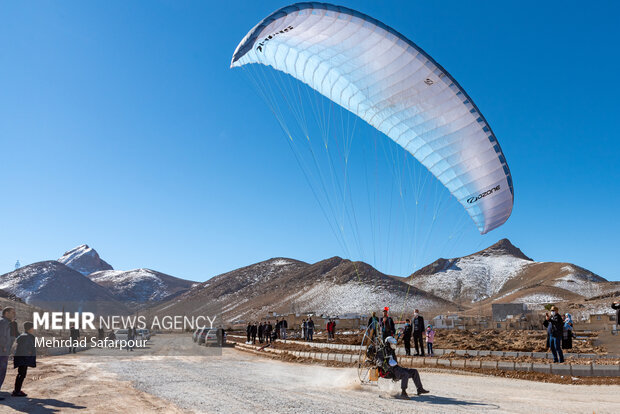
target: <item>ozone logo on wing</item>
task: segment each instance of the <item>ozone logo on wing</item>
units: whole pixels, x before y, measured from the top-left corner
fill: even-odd
[[[287,32],[293,29],[293,26],[289,26],[285,28],[266,37],[262,42],[258,43],[257,47],[255,48],[259,51],[262,52],[264,46],[266,42],[267,42],[277,35],[286,33]]]
[[[473,196],[467,199],[467,203],[471,204],[491,194],[500,190],[500,185],[497,185],[497,186],[490,189],[476,196]]]

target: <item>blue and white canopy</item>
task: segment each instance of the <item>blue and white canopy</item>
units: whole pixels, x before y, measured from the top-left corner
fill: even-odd
[[[254,63],[270,66],[291,75],[361,118],[396,142],[411,154],[440,180],[465,208],[483,235],[501,225],[510,217],[513,205],[513,183],[505,157],[491,128],[470,97],[449,73],[417,45],[380,21],[348,8],[321,3],[307,2],[284,7],[267,17],[250,31],[240,43],[233,56],[231,68]]]

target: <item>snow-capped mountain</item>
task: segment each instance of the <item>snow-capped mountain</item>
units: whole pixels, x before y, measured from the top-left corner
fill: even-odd
[[[65,254],[57,261],[79,272],[84,275],[87,275],[94,272],[108,270],[113,270],[112,266],[100,258],[98,253],[87,245],[81,245],[70,250],[64,253]]]
[[[426,310],[436,308],[455,309],[456,305],[419,289],[409,286],[401,280],[381,273],[368,264],[335,257],[312,264],[285,258],[275,258],[223,274],[197,285],[185,293],[152,309],[155,313],[178,314],[221,314],[224,320],[230,321],[263,316],[268,312],[313,312],[334,315],[350,313],[367,313],[388,306],[397,314],[404,309],[411,311],[415,308]]]
[[[486,249],[465,257],[450,259],[441,258],[429,265],[417,271],[407,279],[412,285],[435,294],[448,300],[463,302],[476,302],[494,296],[500,291],[507,281],[516,276],[525,268],[535,262],[510,243],[506,238]]]
[[[202,315],[217,314],[229,321],[263,316],[269,312],[311,312],[334,315],[353,313],[368,313],[388,305],[397,314],[417,308],[427,312],[445,312],[462,308],[467,312],[499,302],[522,302],[532,307],[547,303],[563,302],[589,310],[598,299],[603,302],[610,296],[620,292],[620,282],[607,282],[604,278],[571,263],[535,262],[505,239],[481,251],[464,257],[437,260],[406,278],[385,275],[364,262],[355,262],[335,257],[312,264],[286,258],[274,258],[222,274],[202,283],[196,283],[144,268],[127,271],[115,271],[90,247],[83,245],[69,251],[58,261],[37,262],[0,276],[0,289],[22,299],[27,303],[49,310],[91,310],[96,312],[122,314],[148,305],[152,312],[166,314]],[[103,269],[87,273],[90,269]]]
[[[100,271],[89,274],[87,277],[94,282],[108,289],[117,300],[137,304],[160,301],[186,291],[197,283],[182,279],[149,269],[135,269],[130,271],[110,270]]]
[[[168,299],[188,290],[196,283],[181,279],[149,269],[138,269],[127,271],[116,271],[98,255],[96,251],[87,245],[82,245],[66,252],[58,261],[44,261],[25,266],[7,274],[0,276],[0,288],[11,294],[23,299],[26,303],[35,305],[48,310],[57,310],[74,311],[81,310],[120,314],[129,312],[142,305]]]
[[[573,301],[598,295],[619,288],[616,284],[578,266],[568,263],[536,262],[524,254],[507,239],[503,239],[493,245],[472,255],[451,259],[440,259],[417,271],[405,280],[413,285],[445,299],[464,305],[485,301],[514,302],[535,305],[569,300]]]
[[[128,308],[122,303],[116,300],[107,289],[100,286],[78,272],[63,264],[56,261],[44,261],[31,264],[0,276],[0,289],[10,293],[20,298],[29,304],[48,310],[73,312],[78,311],[90,311],[103,314],[110,313],[129,313]]]

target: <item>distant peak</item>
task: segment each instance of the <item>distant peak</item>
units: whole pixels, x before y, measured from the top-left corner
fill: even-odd
[[[58,259],[59,262],[85,275],[98,271],[105,270],[113,270],[112,266],[102,260],[97,252],[86,244],[83,244],[72,249],[64,253],[62,257]]]
[[[530,257],[526,256],[522,251],[511,243],[509,239],[504,238],[500,240],[494,244],[490,246],[485,249],[473,254],[474,255],[490,256],[507,255],[513,256],[519,258],[526,260],[533,261]]]
[[[64,256],[70,255],[79,251],[86,251],[90,249],[88,245],[87,244],[83,244],[76,247],[65,252],[63,255]]]
[[[506,238],[502,238],[504,239],[501,239],[490,247],[513,248],[517,248],[510,242],[510,240]]]
[[[334,267],[339,265],[345,262],[350,262],[338,256],[333,256],[333,257],[326,259],[316,263],[314,264],[319,264],[323,266]]]

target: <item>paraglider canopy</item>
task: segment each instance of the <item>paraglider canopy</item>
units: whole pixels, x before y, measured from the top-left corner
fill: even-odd
[[[355,114],[394,141],[411,154],[442,183],[466,210],[482,234],[497,228],[509,218],[513,205],[513,182],[505,157],[490,126],[470,97],[451,75],[416,44],[385,24],[364,14],[348,8],[324,3],[309,2],[294,4],[277,10],[254,27],[239,44],[232,58],[231,68],[254,63],[270,66],[299,80],[342,107]]]

